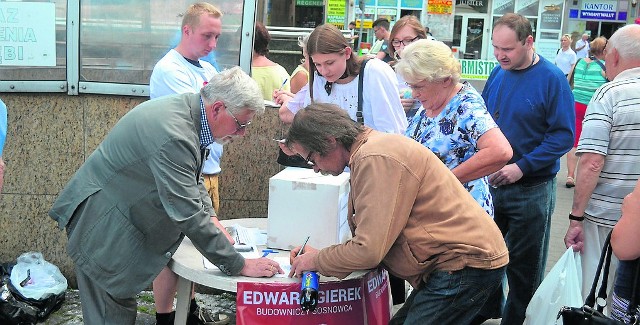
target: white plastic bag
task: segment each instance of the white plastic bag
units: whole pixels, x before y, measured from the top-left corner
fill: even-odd
[[[59,295],[67,289],[67,281],[60,271],[58,267],[44,260],[42,254],[37,252],[29,252],[21,255],[17,258],[17,264],[13,267],[10,277],[11,283],[24,297],[39,300],[46,298],[52,295]]]
[[[526,316],[524,325],[544,325],[555,324],[558,313],[563,306],[580,307],[584,304],[583,298],[581,294],[582,274],[580,253],[575,253],[570,246],[567,250],[553,267],[535,292],[526,310]]]

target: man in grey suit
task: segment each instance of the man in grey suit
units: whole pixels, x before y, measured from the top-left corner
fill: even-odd
[[[84,323],[89,324],[134,324],[136,315],[136,294],[148,287],[156,276],[169,261],[186,234],[201,253],[228,275],[242,275],[256,277],[270,277],[283,271],[276,262],[265,258],[244,259],[209,219],[215,213],[201,180],[201,169],[206,146],[212,142],[225,143],[243,135],[252,118],[265,110],[258,84],[239,68],[235,67],[215,75],[199,94],[187,94],[158,98],[138,105],[121,119],[75,174],[60,194],[49,213],[61,229],[66,227],[68,238],[67,252],[73,260],[82,304]]]

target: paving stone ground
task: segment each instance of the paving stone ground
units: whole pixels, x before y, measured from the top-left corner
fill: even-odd
[[[55,325],[83,325],[82,315],[80,301],[78,291],[71,289],[67,291],[64,304],[59,310],[51,314],[46,321],[38,324]],[[235,294],[220,291],[212,294],[206,294],[196,293],[196,299],[200,305],[212,310],[217,313],[224,313],[230,316],[231,321],[230,324],[235,325]],[[151,291],[145,291],[138,295],[138,312],[136,321],[136,325],[155,325],[155,308],[153,302],[153,297]]]

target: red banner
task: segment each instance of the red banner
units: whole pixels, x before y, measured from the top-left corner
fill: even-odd
[[[365,291],[365,308],[367,315],[364,324],[388,324],[390,319],[392,306],[391,293],[389,289],[389,279],[388,272],[381,268],[377,270],[369,272],[363,277],[363,291]]]
[[[376,269],[366,273],[362,278],[320,283],[317,308],[313,311],[302,311],[299,300],[300,296],[300,283],[263,283],[239,282],[237,289],[237,302],[236,321],[237,325],[272,324],[339,324],[387,325],[390,318],[390,302],[388,284],[388,273],[382,269]]]

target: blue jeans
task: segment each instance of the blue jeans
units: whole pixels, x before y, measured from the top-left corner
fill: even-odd
[[[467,267],[458,271],[435,271],[431,273],[427,281],[423,283],[421,287],[414,290],[403,305],[389,322],[390,325],[433,324],[443,325],[450,324],[461,325],[468,324],[476,315],[491,294],[499,285],[505,273],[505,267],[493,270],[486,270]]]
[[[495,211],[494,220],[502,232],[509,251],[510,261],[506,269],[509,290],[505,301],[504,296],[505,288],[499,288],[489,299],[480,314],[488,318],[502,318],[501,323],[511,325],[524,323],[526,309],[534,293],[544,277],[550,236],[550,222],[555,206],[556,180],[555,178],[541,183],[524,185],[520,184],[514,184],[491,189]]]

